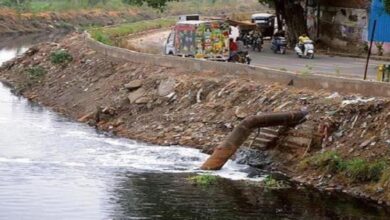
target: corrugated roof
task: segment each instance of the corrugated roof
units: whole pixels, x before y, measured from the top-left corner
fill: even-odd
[[[373,28],[374,21],[376,20],[377,22],[375,34],[373,40],[379,42],[390,42],[390,15],[385,9],[383,4],[381,0],[374,0],[372,3],[371,7],[369,23],[368,39],[371,40],[371,36]]]

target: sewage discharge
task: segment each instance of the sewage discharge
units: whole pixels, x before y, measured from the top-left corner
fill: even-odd
[[[270,113],[248,117],[241,122],[220,145],[216,147],[213,153],[201,167],[202,170],[220,170],[224,165],[230,158],[246,140],[254,129],[263,127],[282,126],[287,126],[292,127],[304,122],[305,116],[309,113],[305,111],[295,111],[297,112],[275,113]]]

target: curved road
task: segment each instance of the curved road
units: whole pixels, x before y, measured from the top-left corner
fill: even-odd
[[[263,46],[264,48],[262,52],[250,52],[252,59],[252,65],[293,72],[300,74],[316,74],[363,79],[366,60],[361,58],[340,57],[336,56],[333,57],[326,55],[317,54],[313,60],[302,58],[298,58],[296,54],[291,50],[288,51],[286,55],[274,54],[270,49],[270,42],[268,39]],[[127,40],[129,44],[136,49],[142,52],[162,53],[166,39],[169,34],[170,30],[163,30],[159,32],[153,32],[149,34]],[[368,79],[376,80],[377,65],[384,64],[390,64],[389,62],[371,60],[369,64],[368,75]]]
[[[361,58],[354,58],[323,55],[316,54],[314,59],[298,58],[294,51],[290,50],[285,55],[275,54],[270,50],[270,42],[266,41],[262,52],[250,52],[252,59],[252,65],[266,67],[274,69],[291,71],[292,72],[303,74],[319,74],[337,76],[359,78],[363,78],[366,60]],[[385,61],[370,60],[368,72],[368,79],[376,79],[376,74],[378,65],[386,63]]]

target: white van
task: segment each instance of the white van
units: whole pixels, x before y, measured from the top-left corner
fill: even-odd
[[[253,14],[251,17],[252,23],[254,23],[258,25],[262,30],[263,36],[266,37],[272,37],[274,33],[274,30],[278,28],[277,27],[276,16],[272,14],[266,13],[256,13],[258,14]]]

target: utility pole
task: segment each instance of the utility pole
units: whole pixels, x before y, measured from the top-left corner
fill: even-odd
[[[371,54],[371,52],[372,48],[375,35],[377,20],[374,20],[373,27],[371,35],[370,43],[367,59],[365,68],[364,77],[363,79],[366,80],[367,78],[367,73],[368,69],[369,61]]]

